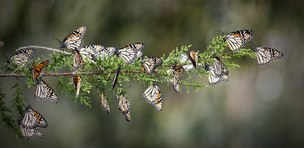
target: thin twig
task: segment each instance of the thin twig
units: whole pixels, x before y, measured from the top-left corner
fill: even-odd
[[[41,75],[44,76],[57,76],[55,77],[62,76],[71,76],[75,74],[74,72],[65,72],[61,73],[45,73]],[[9,74],[0,74],[0,77],[26,77],[26,75],[22,74],[11,73]],[[77,74],[84,75],[98,75],[103,73],[103,71],[96,71],[98,72],[93,72],[79,73]]]
[[[60,50],[60,49],[53,48],[42,46],[36,46],[30,45],[28,46],[20,47],[17,49],[15,50],[17,51],[25,49],[33,48],[34,49],[43,49],[51,51],[60,52],[66,54],[72,54],[72,53]]]
[[[63,76],[72,76],[76,73],[74,72],[64,72],[60,73],[44,73],[40,75],[43,76],[56,76],[54,77]],[[23,74],[11,73],[3,73],[5,74],[0,74],[0,77],[25,77],[27,76]],[[80,75],[99,75],[104,73],[104,71],[96,71],[94,72],[89,72],[77,73]],[[131,74],[135,74],[140,72],[134,71],[121,71],[121,73]],[[114,70],[113,73],[115,73]]]

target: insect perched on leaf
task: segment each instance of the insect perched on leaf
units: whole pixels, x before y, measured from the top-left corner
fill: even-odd
[[[78,98],[80,90],[81,84],[81,78],[79,74],[74,74],[73,76],[73,80],[75,88],[75,92],[76,98]]]
[[[59,40],[60,44],[60,49],[62,49],[66,48],[72,50],[80,50],[78,49],[82,46],[83,42],[83,38],[86,31],[86,26],[81,26],[81,27],[71,33],[66,37],[64,39],[62,42],[60,41]]]
[[[238,51],[240,48],[244,47],[245,44],[253,38],[253,34],[251,30],[237,30],[239,31],[232,32],[226,35],[225,35],[224,39],[227,43],[229,48],[234,52]]]
[[[44,128],[48,126],[47,122],[43,116],[38,112],[34,110],[34,109],[30,107],[32,106],[28,106],[25,111],[25,114],[21,122],[22,126],[26,128],[32,128],[39,127]]]
[[[214,61],[213,66],[206,64],[205,65],[205,69],[208,73],[208,80],[210,85],[215,85],[221,82],[228,81],[229,79],[228,75],[229,73],[226,67],[223,63],[218,57],[214,57]]]
[[[35,49],[23,49],[25,50],[21,50],[17,52],[9,58],[10,63],[15,64],[13,65],[17,65],[21,67],[24,67],[29,61],[30,60],[33,58],[34,50]]]
[[[272,48],[266,47],[256,47],[254,50],[255,54],[256,52],[257,61],[258,65],[267,65],[271,63],[274,59],[281,59],[283,57],[283,53],[278,50]]]
[[[128,45],[122,48],[116,50],[116,54],[126,63],[129,64],[133,63],[136,58],[141,57],[142,53],[141,51],[144,47],[144,44],[142,43],[134,43],[129,45]]]
[[[75,50],[74,53],[73,63],[74,71],[76,72],[82,69],[84,65],[84,64],[81,54],[80,55],[79,51]]]
[[[157,67],[162,65],[162,60],[160,58],[156,57],[147,57],[149,58],[145,58],[143,61],[142,67],[143,71],[150,75],[153,73],[156,68]]]
[[[152,105],[156,108],[157,111],[161,111],[162,109],[162,96],[160,90],[160,88],[155,84],[154,84],[150,86],[144,91],[143,96],[143,97],[146,101],[148,103]]]
[[[43,136],[43,134],[38,130],[39,129],[35,127],[31,128],[29,128],[23,127],[20,123],[19,126],[21,133],[24,138],[29,139],[37,137],[38,138],[42,138]]]
[[[183,67],[184,70],[187,71],[191,70],[195,68],[198,68],[198,66],[201,66],[201,63],[199,63],[199,50],[195,51],[190,51],[188,55],[184,54],[181,54],[180,57],[180,63],[183,64],[184,64]]]
[[[127,121],[129,122],[131,121],[130,106],[129,100],[123,95],[121,94],[122,95],[117,95],[118,107],[120,112],[123,113]]]
[[[192,64],[196,69],[198,65],[199,60],[198,62],[199,58],[199,50],[195,51],[190,51],[189,54],[189,58]]]
[[[35,95],[34,95],[39,101],[43,101],[48,100],[54,103],[57,103],[58,102],[58,98],[54,90],[49,86],[41,79],[39,80],[37,80],[36,88],[35,93]]]
[[[170,68],[169,73],[173,74],[173,78],[170,80],[171,84],[173,87],[175,91],[175,92],[179,93],[181,92],[181,88],[179,84],[180,78],[182,75],[184,70],[183,66],[175,65],[174,65]]]
[[[111,113],[110,108],[109,102],[108,101],[106,97],[102,92],[100,95],[100,97],[101,105],[103,109],[103,110],[108,111],[106,112],[110,114]]]
[[[218,56],[215,56],[214,59],[214,71],[217,76],[224,77],[223,80],[225,80],[225,81],[229,79],[228,76],[229,73],[227,68]]]
[[[98,58],[99,58],[103,59],[111,56],[115,53],[116,49],[117,48],[111,47],[106,47],[99,45],[87,45],[89,46],[84,46],[84,47],[80,49],[80,53],[84,58],[85,62],[86,61],[92,62]]]
[[[38,77],[40,76],[43,69],[43,68],[47,66],[49,62],[49,60],[44,60],[46,61],[43,61],[37,65],[36,66],[34,61],[32,65],[32,69],[33,79],[39,78]]]

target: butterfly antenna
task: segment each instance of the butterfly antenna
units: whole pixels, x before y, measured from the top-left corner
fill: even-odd
[[[221,31],[216,29],[215,31],[219,34],[223,35],[221,36],[227,35],[225,33]]]

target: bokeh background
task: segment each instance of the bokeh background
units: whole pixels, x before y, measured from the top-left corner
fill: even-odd
[[[91,93],[93,107],[89,108],[76,103],[57,89],[60,99],[60,104],[55,104],[44,102],[38,102],[33,96],[34,88],[23,87],[27,102],[44,115],[49,124],[48,128],[40,130],[44,133],[44,139],[28,141],[17,139],[14,134],[0,125],[0,147],[86,147],[90,148],[101,147],[229,147],[233,148],[278,147],[304,147],[304,97],[303,93],[304,83],[303,33],[304,19],[304,3],[300,0],[287,1],[269,0],[237,0],[233,1],[225,0],[164,0],[85,0],[44,0],[0,0],[0,39],[6,43],[0,50],[1,62],[6,62],[6,56],[11,56],[16,48],[27,45],[41,45],[55,48],[59,46],[56,39],[63,39],[67,34],[80,26],[84,25],[88,28],[85,37],[85,44],[100,44],[106,46],[122,46],[139,41],[145,43],[144,55],[160,56],[169,52],[176,47],[192,44],[192,49],[199,49],[202,53],[215,35],[219,35],[219,30],[226,33],[241,29],[250,29],[254,31],[254,42],[258,45],[276,48],[284,53],[284,59],[273,62],[269,67],[259,67],[253,59],[243,58],[237,61],[242,68],[230,70],[230,81],[217,86],[203,89],[197,92],[193,91],[189,93],[177,94],[169,86],[161,86],[163,94],[163,112],[158,112],[141,98],[144,88],[138,82],[130,83],[128,91],[131,101],[131,108],[132,120],[129,124],[118,110],[115,98],[111,102],[113,112],[109,115],[101,109],[97,94]],[[1,87],[6,89],[9,103],[13,92],[9,91],[15,80],[11,78],[1,78]],[[51,53],[40,50],[35,58],[42,54],[46,55]],[[47,78],[51,86],[55,88],[56,82],[51,83],[52,78]],[[207,82],[204,77],[197,81]]]

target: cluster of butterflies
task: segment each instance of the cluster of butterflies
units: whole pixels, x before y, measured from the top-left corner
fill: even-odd
[[[73,74],[73,81],[75,85],[75,89],[76,97],[78,97],[80,89],[81,79],[79,71],[84,67],[84,63],[89,62],[94,62],[98,59],[105,59],[114,55],[122,59],[125,64],[132,64],[138,57],[142,62],[142,71],[149,75],[153,74],[159,66],[163,64],[162,58],[156,57],[146,57],[141,59],[144,44],[139,42],[131,44],[121,48],[111,47],[106,47],[99,45],[91,45],[83,46],[83,40],[86,30],[86,26],[81,26],[81,27],[72,32],[60,42],[60,49],[67,49],[72,51],[74,55],[73,65],[74,69]],[[182,92],[180,81],[184,71],[188,71],[194,69],[204,67],[208,74],[208,80],[210,85],[215,85],[229,80],[228,73],[229,75],[228,69],[218,56],[213,56],[213,63],[207,63],[203,64],[199,62],[199,51],[191,51],[187,54],[181,54],[179,64],[172,65],[167,72],[173,77],[169,82],[177,93]],[[33,61],[32,70],[33,78],[36,82],[35,96],[39,101],[48,100],[55,103],[58,102],[58,98],[55,92],[42,78],[44,68],[48,65],[49,61],[46,60],[36,65]],[[41,115],[28,106],[20,127],[24,137],[40,137],[41,133],[36,129],[39,127],[46,127],[46,122],[42,115]],[[227,44],[230,50],[234,52],[239,52],[253,37],[251,30],[239,30],[225,35],[224,40]],[[257,61],[258,65],[266,65],[271,63],[275,59],[279,59],[283,57],[283,54],[279,51],[275,49],[267,47],[263,47],[253,46],[255,47],[251,50],[256,53]],[[146,102],[154,106],[158,111],[162,111],[162,95],[159,86],[155,83],[154,83],[146,89],[143,94],[143,97]],[[25,49],[16,52],[13,56],[10,57],[10,62],[17,65],[24,66],[32,59],[34,53],[34,49]],[[130,102],[123,94],[119,94],[116,96],[119,110],[125,115],[127,121],[131,121],[130,112]],[[110,107],[107,99],[104,94],[100,94],[101,106],[110,114]],[[112,86],[114,88],[122,68],[119,66],[116,72]],[[34,125],[29,125],[30,123]]]
[[[40,113],[29,106],[25,109],[25,111],[24,116],[19,119],[18,122],[21,133],[23,137],[28,139],[36,137],[41,138],[43,137],[43,135],[38,128],[46,128],[48,125],[47,121],[45,119]]]

